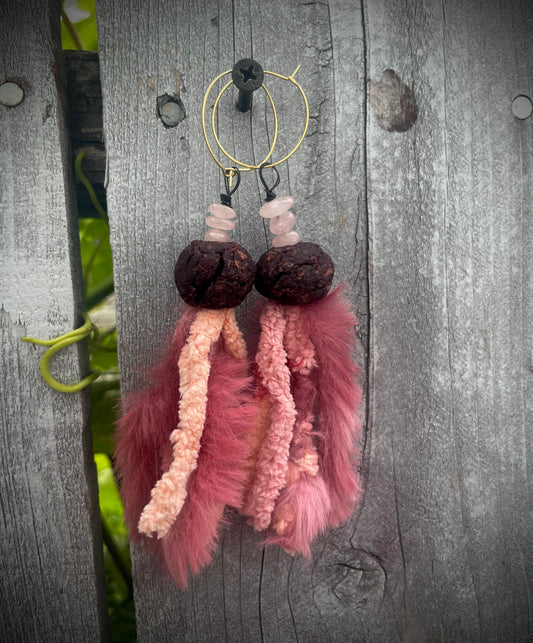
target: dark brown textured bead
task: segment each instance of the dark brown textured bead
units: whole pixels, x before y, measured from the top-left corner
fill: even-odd
[[[185,302],[191,305],[210,309],[233,308],[241,303],[251,289],[254,282],[255,270],[255,264],[248,252],[241,246],[234,242],[194,241],[182,251],[175,266],[174,276],[176,285],[181,296]]]
[[[296,305],[308,303],[322,298],[328,293],[334,274],[334,265],[332,260],[317,244],[302,242],[293,245],[270,249],[261,256],[257,264],[255,283],[256,288],[263,296],[287,305]]]

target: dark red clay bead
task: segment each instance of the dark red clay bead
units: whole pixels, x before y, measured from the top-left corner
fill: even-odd
[[[174,278],[178,290],[184,301],[190,305],[211,309],[234,308],[242,302],[253,286],[255,273],[255,263],[247,251],[237,243],[233,242],[199,241],[194,241],[182,251],[175,266]]]
[[[304,242],[300,242],[293,245],[270,249],[261,256],[257,264],[257,270],[255,280],[255,286],[259,293],[268,298],[286,305],[297,305],[309,303],[322,298],[328,293],[334,276],[334,265],[332,259],[316,244]]]

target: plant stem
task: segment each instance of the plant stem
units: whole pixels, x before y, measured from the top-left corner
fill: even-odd
[[[101,281],[99,285],[93,288],[90,288],[86,294],[86,310],[90,310],[106,297],[114,291],[113,275],[111,274]]]
[[[78,32],[69,18],[62,5],[61,10],[61,17],[70,36],[77,50],[80,51],[84,50],[84,47]]]
[[[82,162],[87,156],[85,152],[80,152],[76,157],[74,167],[75,165],[75,174],[85,187],[89,195],[91,201],[101,218],[105,220],[109,225],[109,221],[107,213],[102,207],[91,184],[82,171]]]
[[[133,585],[131,573],[128,564],[124,559],[114,539],[111,531],[107,523],[105,516],[101,513],[101,519],[103,539],[104,543],[116,566],[124,580],[125,583],[131,595],[133,592]]]

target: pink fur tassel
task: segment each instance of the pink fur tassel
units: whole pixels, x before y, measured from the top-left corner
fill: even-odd
[[[272,526],[275,533],[267,537],[266,544],[278,544],[290,553],[298,552],[310,557],[310,545],[314,538],[326,527],[331,505],[327,487],[319,469],[318,456],[313,440],[314,405],[316,397],[316,366],[314,346],[302,325],[301,307],[289,306],[284,308],[287,325],[284,341],[291,373],[291,387],[297,414],[290,450],[286,484],[276,503],[273,515]]]
[[[166,537],[161,539],[166,564],[176,584],[182,588],[186,587],[187,574],[193,575],[210,562],[215,548],[218,531],[224,524],[223,513],[225,505],[240,508],[246,476],[245,464],[248,456],[247,433],[254,420],[256,408],[250,397],[250,380],[248,376],[246,363],[236,359],[225,352],[221,340],[212,348],[212,364],[206,420],[197,467],[190,477],[184,506]]]
[[[207,394],[211,364],[209,356],[213,345],[220,337],[228,311],[199,309],[190,329],[189,337],[181,352],[178,363],[179,373],[179,419],[177,427],[169,436],[173,446],[173,456],[169,467],[152,490],[151,499],[142,512],[139,522],[139,530],[149,535],[156,533],[159,539],[166,535],[182,508],[187,495],[187,486],[190,476],[197,466],[201,440],[205,424],[207,404]]]
[[[178,322],[164,357],[158,364],[148,371],[148,379],[152,382],[148,388],[126,395],[122,402],[122,414],[117,423],[115,461],[115,468],[120,485],[125,512],[125,519],[130,529],[130,538],[139,539],[138,523],[142,510],[149,501],[152,489],[163,473],[161,453],[166,448],[172,448],[168,438],[178,424],[179,414],[178,404],[179,394],[179,381],[178,364],[179,356],[188,336],[190,327],[196,315],[195,309],[187,307]]]
[[[266,433],[256,430],[258,436],[264,435],[256,466],[256,474],[245,509],[256,529],[270,528],[266,540],[266,544],[278,544],[291,554],[297,552],[309,557],[312,540],[327,527],[335,527],[350,517],[361,494],[359,477],[356,471],[359,453],[356,446],[361,428],[358,413],[362,394],[357,383],[358,370],[352,360],[356,320],[342,294],[344,287],[339,287],[324,298],[309,304],[291,307],[267,301],[262,318],[262,330],[256,357],[260,387],[264,386],[269,395],[272,406],[271,428]],[[289,408],[287,396],[292,400],[297,416],[287,414],[282,425],[275,426],[276,405],[282,401]],[[268,485],[282,470],[286,470],[284,484]],[[265,320],[274,314],[276,318],[276,333]],[[290,387],[287,392],[285,372],[286,367],[290,373]],[[274,370],[275,374],[261,366],[265,360]],[[290,435],[290,447],[288,455],[285,446]],[[285,320],[285,328],[279,320],[281,314]],[[285,348],[286,363],[281,363]],[[281,462],[287,456],[288,463]]]
[[[211,560],[220,526],[224,524],[223,513],[226,505],[237,507],[241,506],[245,477],[245,466],[248,455],[246,435],[255,415],[255,404],[251,398],[247,364],[243,357],[244,345],[233,319],[226,318],[223,336],[212,346],[210,354],[210,369],[205,421],[195,469],[188,476],[185,499],[177,518],[172,522],[166,535],[153,542],[161,548],[167,566],[178,587],[186,587],[188,574],[195,574]],[[198,311],[189,308],[179,321],[165,358],[151,371],[153,383],[148,389],[126,396],[125,412],[118,424],[117,437],[116,466],[120,481],[126,516],[132,539],[140,538],[139,519],[143,510],[149,503],[152,490],[170,468],[173,460],[171,436],[179,422],[179,379],[178,362]]]
[[[318,449],[319,453],[319,465],[330,495],[331,503],[328,525],[333,528],[350,517],[361,494],[359,477],[355,470],[360,455],[356,445],[360,437],[361,423],[358,413],[361,402],[361,390],[357,382],[358,370],[351,357],[355,339],[354,330],[356,319],[342,295],[345,287],[341,285],[325,297],[315,302],[301,306],[302,325],[315,347],[317,363],[317,415],[319,431]]]

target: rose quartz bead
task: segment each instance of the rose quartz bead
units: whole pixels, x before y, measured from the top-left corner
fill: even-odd
[[[215,217],[221,219],[231,219],[236,217],[236,212],[231,208],[227,206],[217,203],[213,203],[208,207],[209,212]]]
[[[224,230],[233,230],[235,227],[235,223],[231,221],[224,219],[219,219],[215,217],[209,217],[205,220],[208,227],[213,228]]]
[[[213,241],[226,242],[230,240],[230,238],[228,234],[222,230],[210,228],[206,233],[204,237],[204,241]]]
[[[272,243],[273,247],[279,247],[293,245],[299,242],[301,237],[297,231],[291,230],[291,231],[278,235],[273,238]]]
[[[278,197],[268,202],[261,207],[259,213],[261,217],[267,218],[271,218],[277,216],[290,209],[294,203],[294,199],[290,196],[284,196],[282,197]]]
[[[271,233],[278,235],[290,231],[294,227],[296,220],[295,216],[290,210],[285,212],[280,215],[270,219],[270,223],[269,228]]]

